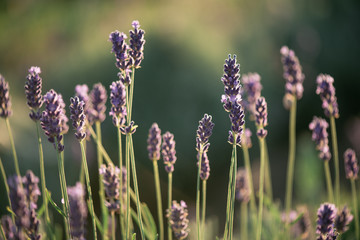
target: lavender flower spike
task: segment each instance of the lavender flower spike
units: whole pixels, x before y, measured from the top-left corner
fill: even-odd
[[[242,145],[247,144],[244,146],[247,146],[247,148],[251,148],[252,147],[252,143],[251,139],[252,133],[250,129],[248,128],[246,128],[244,132],[244,138],[242,138],[242,142],[241,143]]]
[[[27,100],[27,103],[30,109],[31,109],[31,113],[29,115],[32,120],[36,121],[40,120],[41,116],[40,109],[43,103],[42,90],[42,79],[39,74],[41,73],[41,68],[32,66],[29,70],[29,73],[26,78],[27,78],[27,82],[25,84],[25,92]]]
[[[84,113],[87,118],[88,118],[88,110],[90,107],[90,99],[88,94],[89,90],[88,86],[85,84],[81,85],[76,85],[75,90],[75,97],[76,95],[79,99],[79,100],[84,102]]]
[[[256,124],[258,127],[257,136],[261,138],[262,138],[266,137],[267,133],[267,130],[264,129],[265,125],[266,127],[268,123],[267,120],[267,104],[264,97],[261,97],[257,99],[256,104],[256,110],[255,114],[256,120]]]
[[[209,178],[210,172],[210,167],[209,160],[207,154],[207,152],[203,152],[201,161],[200,176],[201,180],[205,180],[205,181]],[[197,159],[199,160],[199,152],[197,155]],[[199,165],[199,162],[197,162],[197,165]]]
[[[161,131],[157,123],[153,123],[149,131],[147,142],[148,146],[147,145],[148,155],[149,159],[153,161],[155,160],[159,160],[160,159],[161,143]]]
[[[81,142],[86,136],[85,127],[85,122],[86,118],[84,112],[84,102],[79,100],[79,99],[76,95],[75,97],[70,99],[71,104],[70,107],[70,114],[71,114],[70,118],[71,118],[73,123],[72,124],[74,128],[76,131],[75,135],[77,139]]]
[[[284,72],[283,76],[286,81],[285,88],[286,94],[290,94],[294,96],[298,99],[301,99],[303,95],[303,82],[305,77],[303,73],[302,72],[302,68],[297,57],[296,56],[293,50],[289,49],[287,46],[283,46],[280,51],[281,55],[282,55],[281,60],[283,64],[283,68]]]
[[[327,129],[329,125],[328,124],[325,119],[314,117],[312,122],[309,125],[309,129],[313,131],[312,134],[312,140],[316,143],[316,147],[320,152],[319,154],[319,158],[325,161],[326,161],[330,160],[331,156],[331,155],[328,144],[328,134],[326,129]]]
[[[63,131],[62,119],[63,111],[64,111],[60,96],[53,90],[51,90],[44,95],[45,109],[42,113],[41,120],[40,118],[42,128],[45,132],[48,137],[49,142],[53,143],[55,148],[57,148],[60,152],[64,150],[64,146],[61,144],[62,136],[61,132]],[[57,142],[57,146],[55,146],[55,139]]]
[[[59,103],[61,107],[60,121],[61,129],[61,134],[63,134],[63,135],[67,133],[69,129],[69,127],[67,123],[69,120],[66,115],[66,111],[65,108],[66,106],[61,94],[59,94]]]
[[[317,216],[317,228],[316,233],[320,235],[321,239],[326,239],[327,235],[332,234],[333,230],[333,226],[335,219],[337,211],[335,205],[333,204],[327,203],[323,203],[325,204],[321,204],[320,208],[318,209]]]
[[[172,229],[175,237],[179,240],[185,239],[188,235],[189,231],[188,225],[189,223],[188,216],[188,212],[186,203],[183,201],[180,202],[180,205],[178,202],[174,200],[172,204],[172,208],[168,210],[167,218],[168,217]]]
[[[102,165],[99,170],[99,174],[103,175],[103,181],[105,189],[106,196],[107,202],[106,200],[105,204],[109,211],[117,211],[120,209],[119,192],[119,186],[120,182],[119,178],[120,170],[119,168],[115,166],[115,168],[111,165],[110,164],[107,168],[105,165]],[[123,184],[124,186],[124,181]]]
[[[134,29],[130,31],[130,46],[129,55],[131,56],[129,64],[135,68],[139,68],[142,61],[144,57],[143,53],[145,41],[144,38],[144,34],[145,34],[144,30],[140,29],[140,26],[139,21],[135,20],[131,23]]]
[[[249,186],[248,177],[249,177],[247,172],[245,168],[240,168],[237,170],[236,179],[236,191],[235,195],[237,200],[241,202],[245,202],[245,203],[249,202],[250,198],[251,190]]]
[[[199,153],[201,151],[206,152],[208,149],[210,144],[208,142],[209,139],[212,134],[212,129],[213,131],[214,124],[212,121],[212,116],[207,114],[205,114],[203,118],[199,121],[199,125],[197,130],[196,143],[196,148]]]
[[[0,74],[0,117],[5,118],[9,117],[12,114],[10,97],[9,90],[9,86],[4,77]]]
[[[110,94],[110,101],[112,105],[111,110],[109,114],[113,119],[113,124],[118,127],[120,127],[124,125],[126,121],[127,110],[126,107],[126,94],[125,85],[120,81],[115,81],[117,82],[113,82],[110,86],[111,93]]]
[[[176,161],[176,153],[175,146],[174,135],[169,132],[166,132],[163,136],[162,151],[161,151],[165,166],[165,170],[169,173],[172,173],[174,170],[174,165]]]
[[[351,149],[347,149],[344,154],[344,162],[345,166],[346,178],[351,179],[357,179],[358,177],[359,168],[358,161],[356,157],[355,151]]]
[[[105,106],[107,99],[107,93],[105,87],[100,83],[98,83],[93,86],[92,92],[91,90],[90,95],[91,108],[89,114],[89,122],[94,122],[98,121],[102,122],[104,121],[106,116],[105,117],[106,106]]]
[[[249,73],[247,74],[242,76],[241,81],[243,85],[243,89],[246,94],[247,94],[247,98],[243,102],[244,106],[248,111],[250,114],[250,119],[255,120],[255,109],[256,99],[260,97],[261,95],[262,86],[260,82],[261,76],[257,73]]]
[[[342,233],[346,232],[349,228],[348,226],[351,222],[353,220],[353,216],[350,212],[348,208],[345,206],[339,213],[338,211],[337,217],[336,215],[334,226],[337,232]]]
[[[325,115],[328,117],[332,116],[336,118],[340,117],[339,116],[339,111],[337,101],[337,99],[335,95],[335,88],[333,85],[334,79],[329,75],[324,74],[320,74],[317,78],[317,87],[316,92],[320,97],[322,101],[322,106],[324,110]]]
[[[118,67],[123,72],[128,68],[129,62],[128,64],[129,59],[128,54],[128,48],[129,48],[126,43],[127,35],[122,32],[117,31],[117,30],[109,34],[109,40],[113,45],[112,50],[111,52],[115,53],[116,61],[116,67]]]
[[[79,182],[77,182],[75,186],[67,188],[67,192],[69,197],[70,213],[70,221],[71,237],[75,239],[85,239],[85,227],[88,210],[87,205],[85,199],[85,189],[83,185]]]

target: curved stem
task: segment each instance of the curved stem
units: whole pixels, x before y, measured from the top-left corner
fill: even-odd
[[[339,206],[340,202],[340,179],[339,162],[338,149],[337,136],[336,129],[335,120],[334,116],[331,116],[330,119],[331,131],[332,143],[334,159],[335,173],[335,200],[336,206]]]
[[[265,151],[264,140],[263,138],[259,138],[260,144],[260,155],[261,153],[260,161],[260,170],[259,189],[259,206],[258,221],[256,235],[256,239],[259,240],[261,239],[262,225],[263,202],[264,198],[264,187],[265,161]]]
[[[164,240],[164,230],[163,215],[162,202],[161,195],[161,191],[160,184],[158,167],[157,160],[152,160],[153,164],[154,176],[155,186],[156,192],[157,206],[158,214],[159,226],[160,240]]]
[[[354,208],[355,222],[356,238],[359,239],[360,239],[360,232],[359,227],[360,227],[358,211],[358,206],[357,195],[356,190],[355,179],[351,179],[352,195]]]
[[[334,202],[334,198],[332,182],[331,177],[329,165],[329,161],[324,161],[324,165],[325,171],[326,179],[328,194],[328,201],[332,203]]]
[[[10,118],[5,118],[5,120],[9,136],[12,149],[12,153],[14,161],[15,169],[16,173],[21,180],[21,176],[19,168],[18,159],[15,147],[14,139],[12,133],[10,124],[9,119]],[[21,185],[22,187],[22,181],[20,181]]]
[[[241,240],[247,240],[248,238],[248,233],[247,235],[248,228],[247,217],[247,202],[242,202],[241,205],[241,230],[240,228],[241,236]]]
[[[0,159],[0,168],[2,175],[6,191],[9,204],[9,206],[12,210],[12,207],[9,192],[9,188],[8,184],[5,170],[3,166],[1,158]],[[14,216],[12,213],[11,216],[14,223],[15,221]]]
[[[206,211],[206,185],[207,181],[205,180],[204,180],[201,182],[203,183],[202,186],[202,221],[201,226],[202,224],[201,234],[204,240],[205,238],[205,227]]]
[[[197,234],[197,238],[198,240],[202,240],[201,236],[200,217],[200,174],[201,170],[202,158],[203,150],[201,145],[199,153],[198,170],[197,178],[196,203],[196,218]]]
[[[172,173],[170,173],[172,172],[168,173],[168,211],[171,211],[172,197]],[[169,220],[168,221],[168,240],[172,240],[172,231],[171,226]]]

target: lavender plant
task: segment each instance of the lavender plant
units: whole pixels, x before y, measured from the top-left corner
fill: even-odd
[[[333,236],[334,232],[333,226],[336,216],[337,210],[334,204],[326,203],[322,204],[319,209],[318,208],[317,217],[317,225],[316,232],[318,235],[318,240],[324,240],[328,239]]]
[[[188,212],[186,203],[184,201],[180,201],[180,205],[177,201],[173,200],[171,208],[168,209],[168,213],[167,217],[169,218],[169,222],[174,233],[175,238],[179,240],[185,239],[188,235],[189,230],[188,229],[188,225],[189,221],[187,217],[188,217]]]

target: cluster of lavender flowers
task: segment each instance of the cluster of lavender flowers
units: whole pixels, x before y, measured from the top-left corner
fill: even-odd
[[[241,79],[242,85],[243,85],[243,89],[247,96],[247,98],[243,100],[243,104],[247,111],[249,112],[251,120],[255,120],[256,105],[256,101],[261,95],[262,85],[260,82],[261,78],[259,74],[257,73],[247,73],[249,74],[244,74]]]
[[[268,123],[267,118],[267,104],[264,97],[260,97],[256,100],[256,104],[255,108],[256,110],[255,112],[256,124],[258,127],[257,136],[260,138],[265,138],[267,134],[267,130],[264,129],[265,125],[266,127]]]
[[[320,97],[322,101],[322,107],[324,110],[325,115],[328,117],[332,116],[336,118],[340,117],[339,116],[339,111],[337,101],[337,99],[335,95],[335,88],[333,85],[334,80],[330,75],[324,74],[320,74],[317,78],[317,87],[316,92]]]
[[[120,198],[119,200],[120,195],[119,191],[120,187],[120,180],[119,178],[120,170],[118,167],[110,165],[107,167],[103,164],[99,170],[99,172],[103,177],[103,181],[105,189],[106,197],[107,200],[105,204],[111,213],[111,211],[113,211],[117,212],[120,208]],[[123,182],[123,187],[124,185],[124,180]]]
[[[331,156],[331,155],[328,143],[328,136],[327,129],[329,125],[328,124],[325,119],[314,117],[312,122],[309,125],[309,129],[312,130],[312,140],[316,143],[316,147],[319,151],[319,158],[325,161],[326,161],[330,160]]]
[[[148,155],[149,159],[155,161],[153,160],[158,160],[160,159],[161,143],[161,129],[159,128],[157,123],[153,123],[149,131],[147,142],[148,146],[147,145]]]
[[[245,168],[240,168],[237,170],[236,181],[236,199],[241,202],[245,202],[245,203],[249,202],[250,198],[251,189],[250,189],[248,181],[248,174]]]
[[[189,232],[188,227],[189,222],[188,217],[188,212],[186,203],[184,201],[180,201],[180,205],[177,201],[173,200],[171,208],[168,212],[168,213],[167,217],[169,218],[170,225],[171,223],[172,230],[176,238],[176,239],[180,240],[185,239],[188,235]]]
[[[9,86],[4,77],[0,74],[0,117],[5,118],[9,117],[12,114],[10,97],[9,90]]]
[[[30,109],[31,109],[31,113],[29,115],[32,120],[36,121],[40,120],[41,116],[41,114],[40,109],[43,103],[42,88],[42,78],[40,77],[41,69],[38,67],[33,66],[29,69],[29,73],[27,77],[27,81],[25,85],[25,92],[27,100],[27,103]]]
[[[359,167],[355,152],[351,149],[347,149],[344,154],[344,162],[345,168],[346,178],[350,179],[354,179],[354,180],[358,178]]]
[[[207,114],[205,114],[203,118],[199,121],[199,125],[197,131],[196,144],[197,156],[198,162],[201,156],[200,177],[203,180],[207,180],[210,174],[210,166],[207,154],[210,145],[211,144],[207,142],[212,134],[212,132],[214,125],[212,121],[212,116]],[[197,164],[199,165],[199,161]]]
[[[174,170],[174,165],[177,159],[176,155],[175,144],[174,135],[169,132],[166,132],[163,136],[162,149],[161,151],[163,159],[165,165],[165,169],[168,173],[172,173]]]

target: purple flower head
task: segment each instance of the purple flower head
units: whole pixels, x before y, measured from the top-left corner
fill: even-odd
[[[25,92],[27,100],[27,103],[30,109],[31,109],[31,113],[29,115],[32,120],[36,121],[40,120],[41,116],[40,109],[43,103],[42,88],[42,79],[39,74],[41,73],[40,67],[36,67],[32,66],[29,70],[29,74],[26,76],[27,80],[25,84]]]
[[[189,225],[188,227],[189,222],[188,217],[188,212],[186,203],[184,201],[180,201],[180,205],[175,199],[172,203],[171,209],[168,209],[168,211],[167,216],[175,237],[179,240],[185,239],[188,235],[189,231]]]
[[[67,194],[68,192],[70,210],[69,214],[70,220],[71,237],[75,239],[85,239],[85,227],[88,211],[87,205],[85,199],[85,187],[79,182],[77,182],[75,186],[67,188]]]
[[[237,200],[241,202],[245,202],[245,203],[249,202],[250,198],[251,190],[249,186],[248,175],[247,171],[243,168],[239,168],[237,171],[236,178],[236,193],[235,195]]]
[[[316,147],[319,152],[319,158],[325,161],[326,161],[330,160],[331,156],[330,150],[328,144],[328,134],[326,129],[327,129],[329,125],[328,124],[325,119],[314,117],[312,122],[309,125],[309,129],[312,130],[312,140],[316,143]]]
[[[126,105],[126,94],[125,85],[120,81],[115,81],[117,82],[113,82],[110,86],[111,93],[110,94],[110,101],[112,105],[109,115],[112,116],[113,120],[113,124],[118,127],[125,125],[127,112]]]
[[[27,200],[29,204],[30,209],[37,209],[37,204],[38,196],[42,195],[41,194],[41,193],[38,186],[39,182],[39,178],[36,176],[34,174],[31,170],[28,170],[22,180],[26,196],[27,196]]]
[[[115,64],[121,71],[125,71],[128,67],[129,65],[128,60],[129,62],[128,52],[128,48],[129,48],[126,43],[127,35],[122,32],[117,31],[117,30],[109,34],[109,41],[113,44],[111,52],[115,53],[116,60],[116,64]]]
[[[13,222],[11,217],[8,215],[3,215],[1,218],[1,226],[3,229],[5,235],[5,239],[17,239],[19,238],[15,238],[17,234],[17,230],[16,227]],[[25,239],[24,237],[23,239]]]
[[[200,177],[201,179],[206,181],[209,177],[210,173],[210,166],[208,157],[206,152],[205,150],[202,154],[201,164],[200,173]],[[197,155],[197,159],[199,160],[199,153]],[[197,166],[199,166],[199,161],[197,163]]]
[[[322,106],[324,110],[325,115],[328,117],[332,116],[336,118],[340,117],[339,116],[339,111],[337,101],[337,99],[335,95],[335,88],[333,85],[334,80],[330,75],[324,74],[320,74],[317,78],[317,87],[316,92],[320,97],[322,101]]]
[[[208,150],[210,144],[208,142],[209,139],[212,134],[212,129],[213,131],[214,124],[212,121],[212,116],[207,114],[205,114],[203,118],[199,121],[199,125],[197,130],[196,143],[196,148],[199,153],[201,150],[205,152]]]
[[[297,208],[297,212],[300,216],[298,220],[293,226],[291,229],[291,231],[294,237],[294,239],[298,239],[300,235],[300,239],[308,239],[309,233],[310,233],[311,223],[309,214],[308,209],[306,206],[301,206]],[[298,218],[298,216],[295,217]]]
[[[280,51],[281,55],[281,60],[283,64],[283,68],[284,72],[283,76],[286,81],[285,88],[286,93],[296,96],[297,99],[301,99],[303,95],[303,82],[305,77],[303,73],[302,72],[302,68],[297,57],[296,56],[293,50],[290,50],[287,46],[283,46]]]
[[[317,226],[316,233],[320,235],[321,236],[325,236],[333,231],[333,226],[337,211],[335,205],[333,204],[327,203],[323,203],[325,204],[321,204],[320,208],[318,209],[317,216]]]
[[[127,69],[123,72],[120,72],[116,75],[119,77],[119,81],[120,81],[126,86],[132,85],[131,84],[131,79],[130,74],[132,71],[131,69]]]
[[[119,192],[119,188],[120,180],[119,178],[120,170],[118,167],[110,165],[107,167],[104,165],[102,165],[99,170],[99,174],[103,175],[103,181],[105,189],[106,196],[106,200],[105,204],[109,211],[117,211],[120,209]]]
[[[160,159],[161,143],[161,131],[157,123],[153,123],[149,131],[147,142],[148,146],[147,145],[148,155],[149,159],[153,161],[155,160],[159,160]]]
[[[135,68],[139,68],[142,60],[144,59],[144,55],[143,53],[145,41],[144,38],[144,34],[145,34],[144,30],[140,29],[140,25],[138,21],[134,20],[132,23],[134,30],[130,30],[130,45],[129,54],[131,57],[129,63],[129,65],[135,67]]]
[[[245,147],[250,148],[252,147],[252,143],[251,139],[252,133],[250,129],[248,128],[246,128],[244,132],[243,139],[242,137],[241,142],[242,146],[247,146]]]
[[[352,215],[349,210],[345,205],[341,212],[338,211],[338,213],[335,219],[334,228],[335,228],[337,232],[342,233],[346,232],[349,228],[348,225],[350,224],[353,219],[353,215]]]
[[[5,118],[9,117],[12,114],[10,97],[9,91],[9,87],[8,82],[6,82],[4,77],[0,74],[0,117]]]
[[[85,84],[81,85],[76,85],[75,90],[75,97],[76,95],[79,99],[79,100],[84,102],[84,107],[83,105],[84,111],[84,113],[87,118],[88,118],[88,110],[90,107],[90,103],[91,105],[90,99],[88,94],[89,90],[88,86]]]
[[[106,116],[105,117],[106,106],[105,106],[107,99],[107,93],[105,87],[100,83],[98,83],[93,86],[92,92],[91,90],[90,95],[91,108],[89,112],[89,122],[93,123],[94,122],[98,121],[102,122],[104,121]]]
[[[351,179],[357,179],[358,177],[359,167],[355,152],[355,151],[351,149],[347,149],[344,154],[344,162],[345,166],[346,178]]]
[[[45,133],[48,138],[49,142],[53,143],[55,148],[57,148],[60,152],[64,150],[64,146],[61,143],[64,124],[63,124],[66,116],[64,114],[64,108],[63,110],[64,105],[61,96],[52,89],[45,94],[44,99],[45,105],[45,109],[42,113],[41,120],[40,118],[42,128],[45,132]],[[56,139],[57,146],[54,144]]]
[[[174,165],[177,159],[176,156],[175,144],[174,135],[169,132],[165,132],[167,133],[163,134],[162,151],[161,151],[165,166],[165,170],[169,173],[173,172],[174,170]]]
[[[260,82],[261,76],[257,73],[249,73],[247,74],[242,76],[242,79],[243,89],[247,96],[247,99],[244,100],[243,103],[245,107],[248,111],[250,114],[250,119],[254,120],[255,118],[255,109],[256,99],[260,97],[261,95],[262,86]]]
[[[133,125],[135,124],[134,121],[131,121],[129,125],[127,126],[120,127],[120,132],[125,135],[130,135],[135,133],[138,126],[139,125]]]
[[[60,116],[60,120],[61,130],[62,128],[61,134],[66,134],[68,132],[69,128],[69,125],[68,127],[67,123],[69,120],[66,115],[66,111],[65,108],[66,106],[61,94],[59,94],[59,101],[61,112]]]
[[[255,106],[256,111],[255,112],[256,124],[258,128],[257,135],[258,137],[262,138],[266,137],[268,131],[263,128],[266,127],[268,123],[267,118],[267,105],[266,101],[264,97],[259,97],[256,101],[256,108]]]
[[[76,95],[75,97],[70,99],[71,104],[70,107],[70,117],[72,121],[72,124],[76,132],[75,133],[76,138],[80,141],[81,141],[86,137],[85,126],[85,122],[86,118],[84,112],[84,102],[80,100]]]

